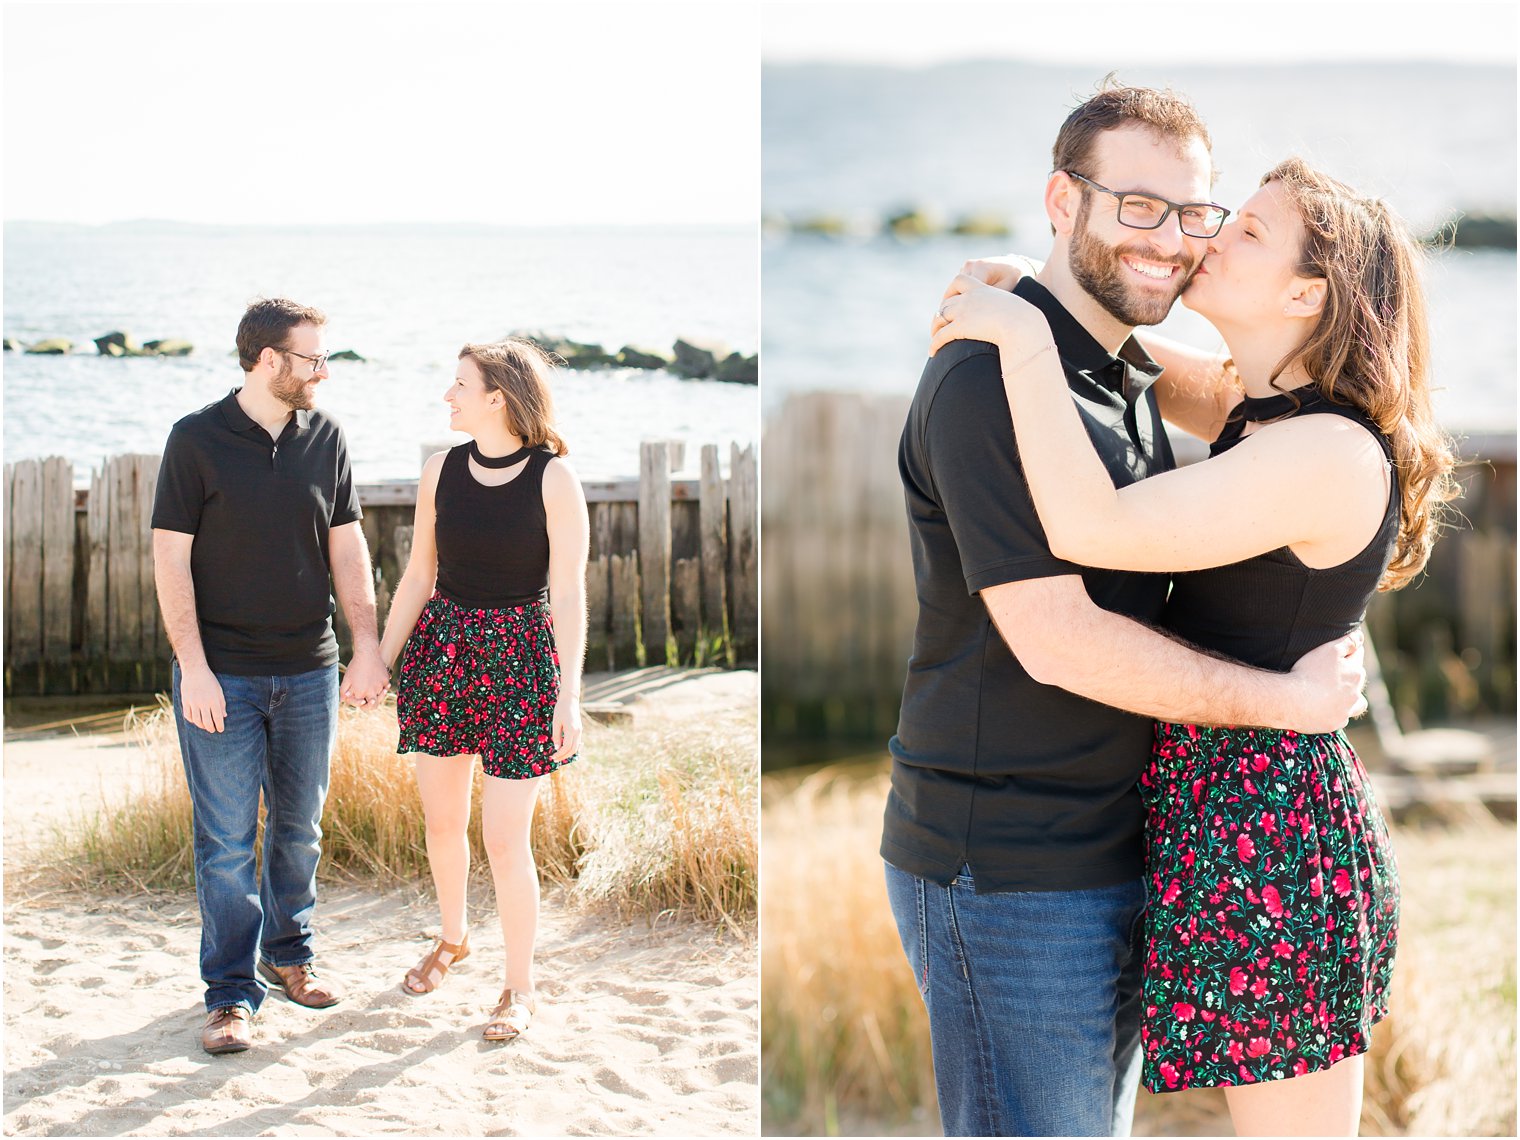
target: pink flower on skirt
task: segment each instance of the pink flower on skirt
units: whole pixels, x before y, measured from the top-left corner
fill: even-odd
[[[1282,917],[1285,913],[1279,892],[1275,886],[1268,885],[1263,888],[1262,899],[1268,913],[1271,917],[1278,918]]]

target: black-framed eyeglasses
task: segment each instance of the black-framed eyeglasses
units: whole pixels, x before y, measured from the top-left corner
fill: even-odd
[[[321,371],[326,367],[330,354],[329,352],[324,352],[316,356],[312,356],[287,349],[280,348],[275,350],[285,354],[295,356],[312,363],[314,371]]]
[[[1175,210],[1178,216],[1181,232],[1187,236],[1198,238],[1212,238],[1218,234],[1231,211],[1214,203],[1175,203],[1155,195],[1133,192],[1120,192],[1109,189],[1074,171],[1066,171],[1067,175],[1118,199],[1117,216],[1120,223],[1128,227],[1143,230],[1158,229]]]

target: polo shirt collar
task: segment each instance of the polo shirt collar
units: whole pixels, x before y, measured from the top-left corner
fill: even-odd
[[[1110,354],[1047,289],[1031,276],[1023,276],[1015,285],[1014,292],[1040,309],[1047,319],[1066,370],[1083,374],[1129,400],[1134,400],[1154,383],[1163,369],[1141,346],[1132,334],[1121,345],[1117,354]]]
[[[242,408],[237,397],[242,388],[232,388],[219,405],[223,419],[234,432],[241,432],[256,428],[263,430]],[[309,409],[296,409],[295,414],[295,422],[297,430],[304,431],[309,427],[311,413]]]

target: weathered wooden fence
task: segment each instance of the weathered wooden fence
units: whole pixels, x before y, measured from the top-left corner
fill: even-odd
[[[154,691],[168,686],[170,649],[160,623],[153,576],[150,520],[159,456],[127,455],[112,458],[91,475],[89,491],[75,491],[72,466],[65,459],[24,460],[4,466],[4,611],[5,681],[8,695]],[[755,448],[731,446],[729,478],[722,478],[716,445],[702,447],[700,477],[671,479],[672,461],[680,461],[680,444],[641,444],[641,473],[638,479],[585,482],[592,529],[588,578],[588,670],[615,669],[647,664],[754,664],[758,639],[758,492]],[[360,485],[364,530],[376,571],[378,606],[382,623],[410,550],[416,482]],[[340,611],[337,625],[346,658],[349,636]]]
[[[917,610],[903,497],[896,464],[898,442],[908,407],[908,398],[810,392],[790,397],[764,425],[762,726],[779,737],[886,737],[894,729]],[[1424,577],[1414,587],[1376,597],[1368,618],[1395,706],[1409,728],[1416,719],[1448,719],[1474,713],[1510,714],[1515,710],[1516,476],[1514,435],[1464,440],[1460,510],[1465,518],[1442,535]]]

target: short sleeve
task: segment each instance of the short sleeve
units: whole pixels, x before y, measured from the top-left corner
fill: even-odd
[[[362,519],[362,510],[356,487],[353,480],[345,436],[340,427],[334,426],[336,437],[336,483],[329,524],[330,530]]]
[[[1027,487],[1019,459],[996,352],[974,354],[950,368],[937,391],[925,422],[925,443],[936,494],[955,540],[968,592],[973,593],[1008,582],[1079,573],[1081,567],[1053,556]]]
[[[196,454],[196,450],[184,426],[177,424],[171,431],[165,446],[159,470],[151,519],[151,528],[193,534],[198,533],[206,497],[205,482]]]

